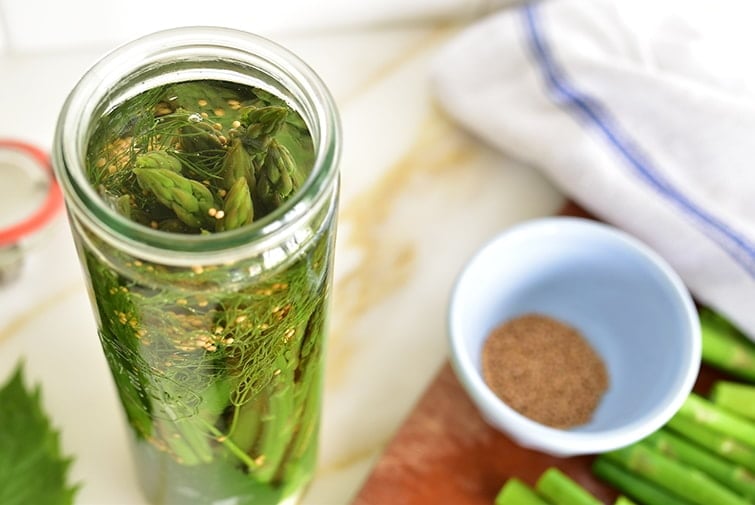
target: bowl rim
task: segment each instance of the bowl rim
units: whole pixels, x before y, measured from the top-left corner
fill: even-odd
[[[628,445],[641,439],[660,428],[676,413],[692,390],[699,372],[702,349],[699,318],[692,296],[678,274],[662,256],[639,239],[612,225],[586,218],[567,216],[551,216],[524,221],[507,228],[490,239],[469,258],[456,276],[448,305],[447,334],[452,368],[466,391],[488,423],[515,439],[520,445],[559,456],[565,456],[603,452]],[[503,246],[523,233],[531,233],[556,226],[559,232],[578,230],[601,234],[634,251],[654,269],[660,273],[663,280],[670,286],[675,298],[683,310],[689,331],[687,337],[689,352],[686,357],[680,355],[680,373],[673,383],[679,386],[676,391],[670,390],[661,397],[667,402],[655,405],[639,418],[626,425],[597,432],[590,432],[554,428],[530,419],[507,405],[488,387],[473,360],[462,345],[463,337],[458,330],[459,324],[460,286],[470,270],[490,250]]]

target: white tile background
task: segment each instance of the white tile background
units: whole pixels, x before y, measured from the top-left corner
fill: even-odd
[[[4,17],[1,9],[2,5],[0,1],[0,55],[4,52],[6,45],[6,36],[5,23],[6,19]]]
[[[517,0],[371,0],[275,0],[229,1],[223,4],[196,0],[131,0],[124,4],[98,0],[0,0],[0,51],[22,54],[100,46],[109,47],[157,30],[184,25],[216,25],[242,29],[265,35],[315,32],[336,28],[360,29],[369,26],[443,20],[465,21]]]

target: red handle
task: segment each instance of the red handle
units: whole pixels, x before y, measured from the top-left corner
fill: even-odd
[[[38,230],[52,219],[62,206],[63,200],[61,190],[53,173],[49,156],[42,150],[32,145],[20,141],[3,139],[0,142],[0,149],[14,149],[30,156],[38,162],[39,167],[45,171],[49,178],[49,185],[47,194],[43,203],[35,212],[25,219],[4,229],[0,229],[0,247],[17,243],[23,238]]]

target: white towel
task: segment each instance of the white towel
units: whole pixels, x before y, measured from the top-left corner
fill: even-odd
[[[746,2],[724,1],[548,0],[500,12],[472,25],[441,50],[432,70],[434,89],[441,104],[455,120],[493,146],[540,169],[568,195],[595,215],[629,232],[649,244],[675,268],[696,298],[727,316],[751,338],[755,340],[755,56],[755,30],[751,28],[753,8]]]

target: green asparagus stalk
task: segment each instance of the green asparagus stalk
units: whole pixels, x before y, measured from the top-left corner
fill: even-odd
[[[728,381],[717,381],[713,386],[710,396],[713,403],[729,411],[746,418],[751,421],[755,421],[755,386]]]
[[[523,482],[516,478],[509,478],[498,493],[495,499],[495,505],[548,505],[548,502],[544,501],[533,489]]]
[[[151,151],[138,155],[135,160],[134,165],[137,168],[160,169],[167,169],[177,173],[180,173],[182,169],[182,164],[180,160],[174,156],[164,151]]]
[[[319,428],[319,407],[322,395],[322,382],[318,379],[319,370],[316,364],[319,358],[320,351],[309,346],[306,337],[300,347],[298,369],[303,371],[294,393],[294,401],[297,406],[296,415],[298,420],[296,434],[289,447],[286,457],[293,460],[314,460],[316,456],[317,445],[314,441]],[[315,311],[307,325],[305,335],[315,335],[321,332],[323,323],[320,311]],[[287,465],[284,470],[284,480],[295,482],[299,481],[298,474],[309,465]]]
[[[232,185],[225,198],[224,203],[224,216],[218,224],[218,231],[233,230],[249,224],[253,221],[253,205],[250,192],[246,178],[241,177]]]
[[[725,319],[709,309],[700,309],[700,318],[702,337],[702,359],[707,363],[724,370],[738,377],[755,382],[755,345],[750,341],[735,327]]]
[[[189,466],[198,464],[211,462],[213,458],[213,444],[215,440],[214,433],[207,428],[214,425],[224,409],[230,395],[230,386],[227,379],[218,378],[210,383],[200,394],[200,400],[194,412],[179,408],[171,401],[160,404],[160,412],[158,428],[163,440],[169,447],[171,451],[181,463]],[[164,390],[166,399],[178,398],[181,394],[178,385],[169,380],[165,380],[161,383]]]
[[[148,169],[142,168],[134,168],[133,171],[139,183],[143,189],[154,194],[159,202],[174,211],[177,217],[188,226],[199,228],[211,222],[210,209],[214,207],[214,199],[212,193],[202,184],[192,179],[187,178],[169,169],[153,168]]]
[[[276,208],[297,188],[297,167],[287,148],[273,139],[269,144],[265,160],[260,170],[256,188],[258,198],[268,207]]]
[[[751,423],[747,420],[735,414],[729,413],[710,401],[695,393],[690,393],[682,406],[675,416],[685,416],[693,419],[697,422],[706,426],[724,435],[728,435],[745,443],[754,448],[755,448],[755,423]]]
[[[261,418],[263,411],[261,398],[255,396],[242,405],[234,407],[234,415],[229,432],[229,437],[233,443],[243,451],[248,454],[252,452],[254,445],[258,438],[262,422]]]
[[[269,482],[275,478],[288,445],[286,441],[290,440],[293,433],[295,420],[293,416],[294,405],[293,398],[293,386],[294,368],[288,364],[285,356],[281,356],[276,360],[277,364],[278,379],[270,386],[276,389],[269,395],[267,415],[264,420],[259,448],[261,467],[255,471],[255,477],[261,482]]]
[[[185,419],[175,419],[171,420],[157,420],[157,429],[163,441],[167,444],[170,452],[177,461],[186,466],[192,466],[211,462],[213,456],[209,437],[201,433],[193,426],[191,422]]]
[[[742,466],[750,471],[755,473],[755,450],[747,445],[734,438],[712,430],[704,425],[698,423],[693,419],[676,415],[667,424],[668,428],[682,436],[709,450],[725,459]]]
[[[596,476],[621,492],[630,496],[645,505],[690,505],[687,501],[677,496],[641,477],[603,456],[598,456],[593,463],[592,470]]]
[[[637,505],[637,504],[628,498],[622,495],[615,500],[614,505]]]
[[[555,467],[551,467],[542,474],[534,486],[537,492],[555,505],[601,505],[601,502],[598,500],[571,478]]]
[[[664,488],[668,491],[681,497],[694,504],[701,505],[749,505],[747,501],[716,481],[711,477],[699,470],[677,462],[641,444],[637,444],[605,453],[605,457],[611,461]]]
[[[288,110],[286,107],[270,105],[260,107],[250,106],[243,108],[240,112],[240,120],[241,124],[246,126],[245,136],[245,140],[265,138],[267,143],[272,136],[276,135],[285,122],[288,115]],[[259,147],[267,148],[266,144]]]
[[[287,451],[286,458],[290,460],[301,461],[302,464],[284,466],[284,481],[299,482],[301,476],[305,474],[311,466],[305,462],[314,463],[317,453],[317,445],[315,441],[319,430],[319,412],[318,408],[321,402],[322,390],[320,381],[310,379],[310,383],[302,383],[298,386],[300,393],[304,391],[305,395],[297,395],[301,406],[301,411],[296,434]]]
[[[728,461],[667,430],[663,429],[648,436],[642,443],[681,463],[694,467],[704,472],[731,489],[751,500],[755,499],[755,475],[746,469]]]
[[[297,346],[300,345],[306,329],[306,323],[301,323],[295,332],[289,337],[292,347],[287,353],[279,355],[275,362],[272,380],[265,391],[248,399],[243,405],[236,406],[229,432],[229,438],[243,453],[254,454],[253,463],[248,469],[258,482],[268,482],[280,478],[281,469],[284,473],[293,469],[285,467],[285,461],[294,442],[291,441],[294,429],[300,422],[301,413],[295,406],[296,400],[293,392],[310,383],[304,376],[294,381],[299,363]],[[310,371],[317,373],[316,367],[306,367],[302,373]],[[288,465],[295,468],[299,465]]]
[[[246,178],[249,188],[254,188],[256,184],[256,178],[253,158],[245,148],[240,139],[233,139],[228,150],[223,159],[223,165],[222,169],[223,177],[223,186],[226,190],[230,189],[237,180],[241,178]]]

